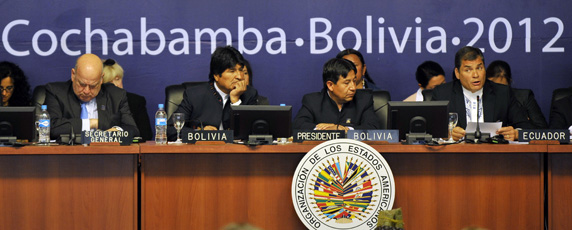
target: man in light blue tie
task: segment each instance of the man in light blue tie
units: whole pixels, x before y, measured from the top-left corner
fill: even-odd
[[[51,118],[51,138],[54,139],[58,137],[62,134],[79,133],[83,130],[88,130],[97,129],[111,131],[128,131],[135,136],[140,136],[129,108],[125,90],[117,87],[110,83],[102,84],[103,80],[103,65],[100,58],[93,54],[84,54],[77,59],[75,67],[71,71],[71,80],[64,82],[47,83],[46,88],[46,98],[45,103]]]

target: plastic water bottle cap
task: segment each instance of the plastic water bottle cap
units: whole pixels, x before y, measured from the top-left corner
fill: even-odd
[[[280,104],[280,106],[286,106],[286,104]]]
[[[41,105],[41,109],[44,110],[48,109],[47,108],[47,105]]]
[[[158,108],[161,109],[165,108],[164,107],[164,104],[158,104]]]

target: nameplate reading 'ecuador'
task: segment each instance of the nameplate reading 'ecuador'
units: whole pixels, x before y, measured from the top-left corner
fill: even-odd
[[[133,136],[127,131],[111,131],[93,130],[88,131],[82,131],[81,142],[82,144],[99,143],[120,143],[120,145],[130,145],[133,140]]]
[[[569,143],[570,141],[570,131],[568,130],[520,130],[519,133],[519,141],[526,142],[532,141],[535,140],[556,140],[560,142],[561,143]]]
[[[200,130],[198,131],[183,132],[182,131],[181,136],[183,143],[195,143],[198,141],[222,141],[226,143],[233,143],[234,136],[232,130]]]
[[[348,139],[338,139],[322,143],[308,152],[299,163],[293,177],[291,191],[293,204],[299,219],[303,222],[307,229],[318,230],[352,230],[356,229],[365,230],[375,229],[379,220],[378,215],[381,210],[391,210],[395,199],[395,184],[391,169],[380,153],[370,146],[360,141]]]
[[[347,138],[362,141],[386,141],[390,143],[395,143],[399,142],[399,131],[397,130],[348,130],[347,134]]]
[[[340,130],[294,130],[293,141],[293,142],[314,141],[324,141],[337,139],[346,137],[345,132],[346,131]]]

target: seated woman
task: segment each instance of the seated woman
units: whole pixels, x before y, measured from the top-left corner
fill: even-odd
[[[2,102],[2,106],[30,106],[31,101],[30,98],[30,86],[24,73],[20,68],[20,67],[13,63],[5,61],[0,62],[0,86]]]
[[[517,89],[511,87],[512,92],[516,98],[519,104],[527,111],[527,115],[532,124],[538,129],[544,129],[548,127],[546,120],[534,96],[533,92],[529,89]],[[507,85],[510,87],[512,83],[512,78],[510,66],[507,62],[500,60],[495,61],[491,62],[486,70],[486,75],[487,79],[499,84]]]
[[[364,59],[362,55],[359,51],[352,49],[346,49],[337,54],[336,58],[342,58],[351,61],[355,65],[357,69],[356,76],[356,89],[370,89],[375,90],[379,89],[375,84],[373,80],[369,75],[367,71],[367,67],[365,63]]]
[[[145,140],[152,140],[153,136],[146,106],[146,101],[144,97],[133,93],[127,92],[127,96],[129,107],[141,136]],[[123,88],[123,84],[122,81],[124,73],[123,69],[114,59],[108,59],[103,61],[104,67],[103,69],[104,75],[103,83],[112,83],[119,88]]]
[[[244,73],[244,77],[245,79],[251,87],[253,87],[253,83],[252,82],[253,76],[252,69],[249,62],[245,59],[244,62],[245,64],[243,69]],[[261,96],[259,93],[257,100],[257,105],[269,105],[269,101],[267,97]]]
[[[428,89],[432,89],[441,84],[446,83],[445,77],[445,73],[442,67],[437,63],[433,61],[426,61],[417,67],[416,73],[415,73],[419,88],[416,93],[413,94],[403,101],[423,101],[424,99],[422,93],[423,90]]]

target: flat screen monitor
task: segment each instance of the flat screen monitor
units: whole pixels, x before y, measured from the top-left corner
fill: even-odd
[[[389,103],[389,125],[390,129],[398,129],[399,131],[400,140],[405,140],[406,134],[410,132],[410,123],[413,117],[423,117],[426,122],[426,133],[431,134],[433,138],[442,138],[444,139],[448,137],[448,101],[433,101],[413,102],[391,101]]]
[[[35,107],[31,106],[26,106],[22,107],[16,106],[10,106],[6,107],[0,107],[0,137],[15,137],[19,140],[24,140],[33,141],[36,139],[35,116]]]
[[[252,134],[257,135],[272,135],[273,139],[280,138],[287,138],[291,136],[291,132],[292,106],[264,105],[241,105],[237,106],[232,106],[231,129],[234,129],[234,140],[248,140],[248,136]]]

